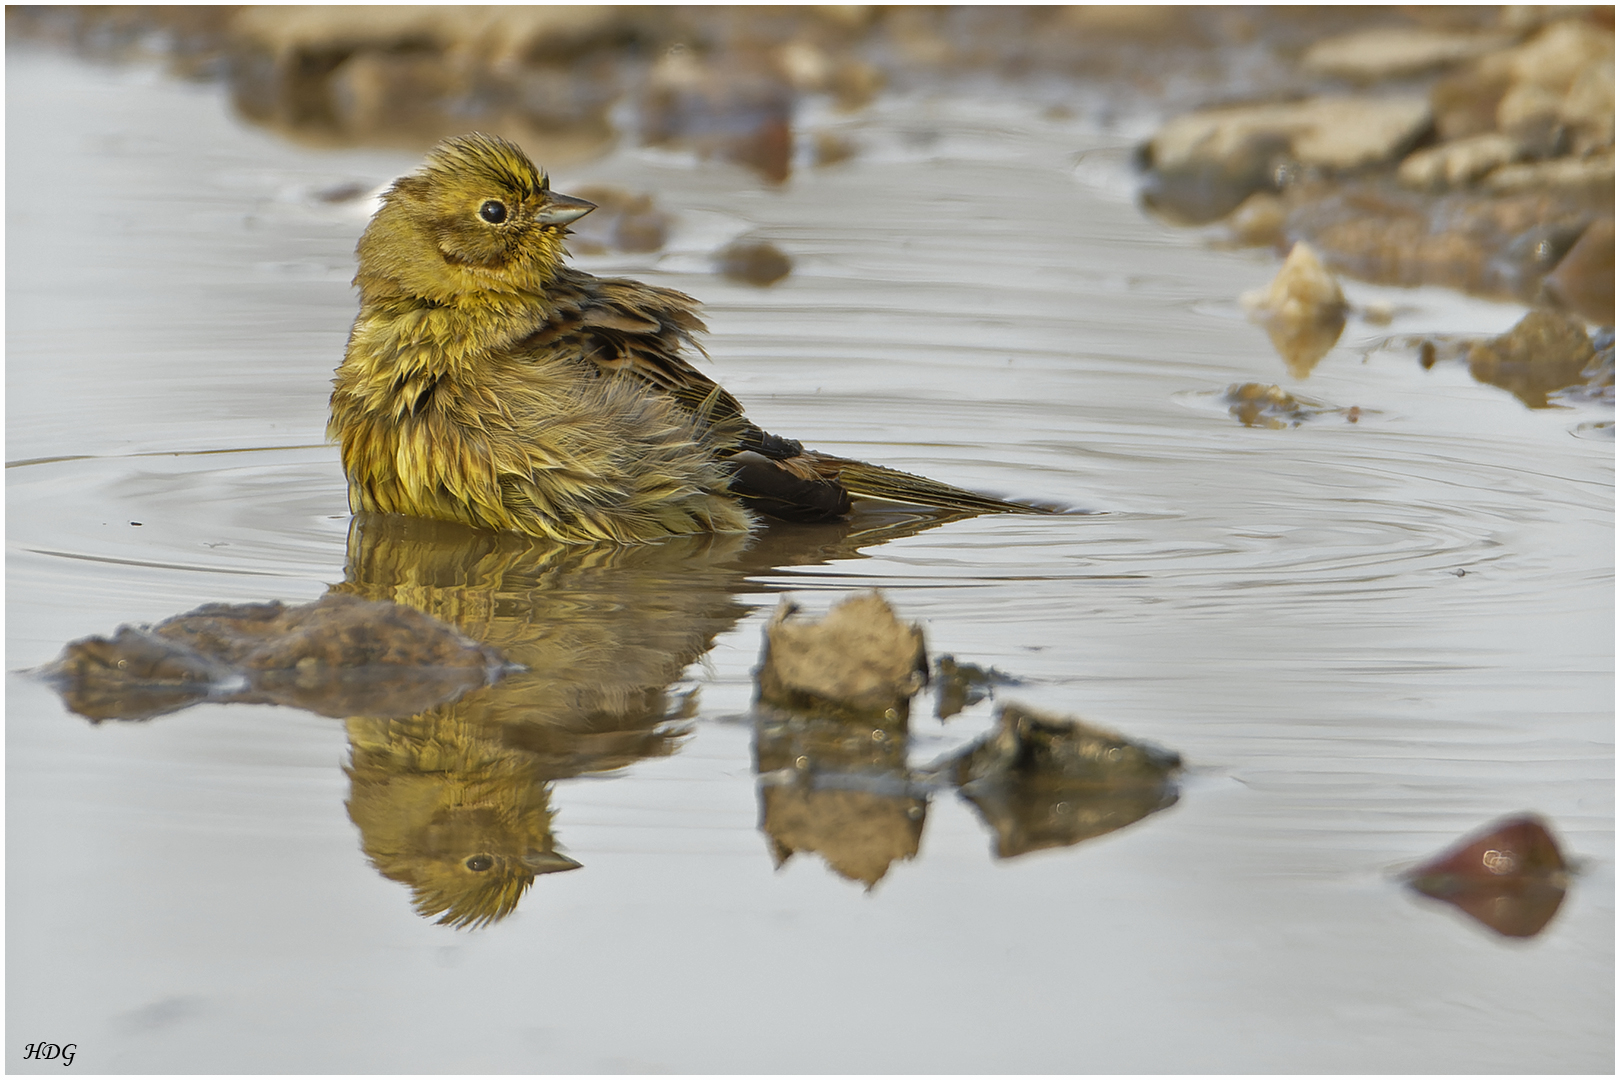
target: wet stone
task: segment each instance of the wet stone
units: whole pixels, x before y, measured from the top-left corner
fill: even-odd
[[[1499,34],[1489,34],[1418,27],[1373,29],[1335,36],[1317,42],[1307,49],[1300,61],[1301,68],[1309,74],[1368,83],[1409,76],[1474,59],[1510,43],[1512,38]]]
[[[1473,344],[1468,351],[1469,371],[1476,380],[1508,390],[1531,408],[1549,407],[1548,394],[1556,390],[1584,384],[1587,380],[1586,370],[1596,357],[1596,350],[1581,320],[1564,314],[1545,311],[1531,311],[1506,334],[1498,338]]]
[[[1253,320],[1264,326],[1275,348],[1295,378],[1304,378],[1337,342],[1345,326],[1349,309],[1339,284],[1312,249],[1304,243],[1296,243],[1277,276],[1267,288],[1243,294],[1242,302]]]
[[[508,668],[495,649],[472,642],[450,625],[402,605],[331,594],[309,604],[209,604],[146,629],[123,627],[110,639],[91,637],[68,644],[59,658],[37,672],[57,689],[70,709],[96,722],[108,719],[144,720],[204,701],[290,705],[328,716],[404,716],[429,708],[496,681]]]
[[[1571,870],[1546,823],[1533,815],[1522,815],[1494,822],[1407,874],[1407,885],[1421,894],[1448,903],[1477,922],[1505,937],[1529,938],[1539,934],[1556,914],[1566,894]]]
[[[1340,408],[1290,394],[1277,386],[1251,382],[1231,385],[1222,396],[1231,414],[1247,427],[1278,429],[1291,428],[1322,415],[1343,415],[1348,422],[1358,422],[1365,411],[1358,407]]]
[[[833,607],[823,619],[813,622],[795,617],[801,609],[784,597],[766,629],[762,662],[756,676],[760,702],[796,712],[855,718],[908,717],[911,697],[927,683],[929,676],[921,627],[901,622],[884,598],[876,591],[852,597]]]
[[[962,795],[977,808],[995,834],[997,858],[1009,858],[1037,850],[1067,846],[1120,829],[1174,804],[1179,796],[1174,777],[1182,765],[1178,754],[1149,744],[1138,743],[1071,718],[1051,717],[1008,703],[1001,710],[996,728],[958,755],[951,768]]]
[[[717,268],[722,275],[731,280],[762,287],[771,285],[792,273],[792,260],[775,245],[765,241],[737,241],[718,251],[716,258]]]

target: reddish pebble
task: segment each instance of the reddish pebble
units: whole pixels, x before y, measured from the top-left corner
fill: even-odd
[[[1413,889],[1453,905],[1502,936],[1530,937],[1540,932],[1557,912],[1565,893],[1569,869],[1554,838],[1538,817],[1522,815],[1496,822],[1411,872],[1407,881]]]

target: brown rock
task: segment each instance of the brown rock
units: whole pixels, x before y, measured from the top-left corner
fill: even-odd
[[[763,287],[771,285],[785,277],[791,272],[793,264],[791,259],[772,243],[760,241],[736,241],[717,253],[717,267],[722,275],[732,280]]]
[[[1600,325],[1613,325],[1615,306],[1614,254],[1615,250],[1615,221],[1610,217],[1599,219],[1588,226],[1545,282],[1550,297],[1562,307]]]
[[[1408,885],[1416,891],[1452,905],[1502,936],[1526,938],[1539,934],[1559,909],[1568,885],[1569,868],[1557,844],[1543,822],[1530,814],[1494,822],[1408,874]]]
[[[39,673],[56,686],[70,708],[91,719],[147,719],[202,701],[281,704],[304,708],[328,716],[405,716],[461,696],[500,677],[507,665],[494,649],[472,642],[453,627],[410,607],[330,593],[313,603],[292,607],[281,604],[209,604],[145,630],[123,627],[113,639],[89,638],[74,642]]]
[[[1173,779],[1182,762],[1175,752],[1132,741],[1074,719],[1048,716],[1009,703],[1002,708],[996,729],[958,755],[952,767],[963,796],[975,805],[996,836],[996,858],[1010,858],[1036,850],[1068,846],[1124,827],[1177,802],[1178,793]]]
[[[1531,408],[1547,408],[1549,392],[1585,383],[1583,371],[1595,359],[1596,351],[1581,320],[1567,315],[1545,311],[1531,311],[1506,334],[1490,341],[1475,343],[1468,352],[1469,371],[1476,380],[1508,390]]]
[[[800,609],[784,597],[767,627],[765,647],[757,677],[759,700],[787,709],[808,712],[822,711],[859,716],[908,715],[910,699],[928,680],[922,628],[902,623],[882,596],[876,591],[852,597],[833,607],[819,623],[794,618]]]
[[[1253,319],[1265,327],[1272,342],[1293,377],[1304,378],[1336,343],[1343,331],[1347,318],[1348,306],[1337,281],[1309,246],[1302,242],[1295,245],[1277,276],[1267,288],[1246,293],[1241,299]]]

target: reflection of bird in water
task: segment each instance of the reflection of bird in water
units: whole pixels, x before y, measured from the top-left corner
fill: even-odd
[[[751,510],[796,521],[822,521],[843,516],[858,497],[974,513],[1038,511],[893,470],[804,450],[798,442],[768,434],[748,421],[736,399],[692,366],[684,353],[703,329],[694,300],[684,294],[623,279],[604,279],[561,265],[566,226],[594,208],[589,202],[557,194],[520,148],[504,140],[474,135],[442,142],[421,170],[394,183],[358,245],[361,306],[332,394],[330,434],[340,442],[352,508],[442,519],[572,543],[645,541],[673,535],[747,532]]]
[[[686,704],[669,696],[669,685],[747,610],[730,593],[736,577],[727,567],[742,546],[742,538],[699,537],[674,543],[633,547],[561,545],[419,519],[362,514],[352,525],[347,580],[337,590],[403,603],[453,623],[524,668],[495,684],[406,720],[351,718],[347,723],[351,748],[349,809],[369,858],[383,875],[410,885],[418,912],[453,926],[478,926],[508,915],[537,875],[580,865],[555,851],[550,796],[554,780],[616,769],[675,749]]]
[[[362,846],[380,872],[411,887],[418,912],[454,926],[480,925],[508,915],[537,875],[579,865],[555,851],[549,794],[554,780],[623,768],[639,760],[674,752],[693,703],[669,694],[671,684],[749,609],[736,595],[757,589],[748,576],[774,568],[854,557],[861,547],[928,529],[953,515],[902,515],[763,532],[751,537],[692,536],[652,545],[567,545],[417,518],[361,513],[351,525],[346,581],[334,590],[405,604],[454,624],[470,637],[494,646],[524,669],[454,702],[402,720],[357,717],[347,721],[351,748],[349,813],[362,833]]]

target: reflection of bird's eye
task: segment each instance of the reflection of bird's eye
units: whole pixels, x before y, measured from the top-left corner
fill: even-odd
[[[480,872],[489,870],[494,864],[493,858],[487,855],[477,855],[467,859],[465,865],[471,870]]]
[[[483,203],[479,210],[479,216],[485,221],[492,224],[499,224],[506,220],[508,210],[504,204],[496,200],[488,200]]]

